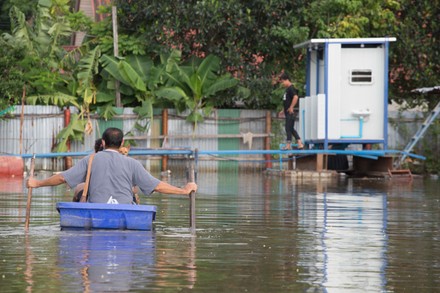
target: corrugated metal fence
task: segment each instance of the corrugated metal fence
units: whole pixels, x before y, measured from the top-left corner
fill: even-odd
[[[185,148],[205,150],[211,150],[264,149],[264,140],[266,128],[266,110],[216,110],[202,123],[198,123],[196,127],[192,124],[185,121],[185,114],[179,115],[172,109],[168,109],[168,136],[163,136],[163,127],[162,114],[157,115],[145,134],[134,129],[137,117],[132,108],[123,108],[114,119],[107,121],[100,119],[96,116],[91,117],[93,129],[92,134],[84,136],[84,143],[72,142],[70,152],[77,152],[92,151],[96,139],[101,137],[103,131],[110,126],[121,128],[124,133],[132,132],[133,137],[125,137],[136,143],[131,147],[144,149],[153,148]],[[50,153],[56,142],[56,136],[64,127],[64,111],[54,106],[24,106],[22,116],[22,108],[18,106],[0,121],[0,153],[7,154],[15,154]],[[46,170],[61,171],[65,169],[64,158],[38,158],[35,166],[36,170]],[[238,158],[223,159],[219,161],[214,158],[200,158],[199,167],[215,170],[220,164],[236,166]],[[160,157],[138,157],[149,168],[160,167]],[[182,165],[182,158],[169,157],[168,164],[170,168]],[[250,161],[257,160],[256,168],[265,167],[261,162],[265,158],[261,155],[256,157],[246,158]],[[81,157],[73,157],[74,164]],[[150,121],[139,121],[144,125]],[[73,114],[76,109],[72,109]]]
[[[196,127],[192,124],[185,121],[185,114],[179,115],[172,109],[167,110],[167,135],[164,135],[164,125],[162,119],[163,112],[158,112],[147,133],[142,133],[134,129],[137,117],[132,108],[120,109],[119,114],[109,121],[101,120],[96,115],[91,117],[93,132],[89,135],[85,135],[83,143],[75,142],[71,144],[71,152],[77,152],[92,151],[96,139],[101,137],[103,131],[110,126],[119,127],[126,133],[131,131],[133,136],[125,139],[132,139],[135,144],[134,148],[148,149],[161,148],[171,149],[182,148],[205,150],[265,150],[266,124],[267,110],[252,110],[222,109],[214,111],[203,123],[198,123]],[[23,106],[23,112],[21,106],[16,106],[7,116],[3,113],[0,122],[0,154],[41,153],[50,153],[56,142],[56,136],[64,127],[64,111],[54,106]],[[388,149],[402,150],[423,121],[423,114],[419,112],[402,112],[390,111],[388,127]],[[259,169],[265,169],[265,157],[260,155],[246,157],[230,156],[221,158],[211,157],[200,158],[198,168],[206,170],[215,171],[219,168],[234,167],[230,170],[236,170],[236,166]],[[46,170],[61,171],[65,169],[64,158],[46,158],[36,160],[36,170]],[[275,118],[276,114],[272,112],[270,116],[272,124],[271,139],[284,140],[283,130],[283,120]],[[418,144],[413,152],[423,156],[423,145],[429,143],[431,148],[438,148],[438,138],[428,134],[426,138]],[[148,169],[161,168],[161,157],[143,156],[137,157]],[[170,169],[184,166],[182,157],[170,156],[166,166]],[[74,164],[81,157],[73,157]],[[151,121],[140,121],[144,126]],[[25,164],[29,164],[31,160],[26,160]],[[279,127],[273,127],[277,122]],[[273,143],[272,148],[277,148]]]

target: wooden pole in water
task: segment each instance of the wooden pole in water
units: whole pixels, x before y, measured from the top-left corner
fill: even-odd
[[[71,112],[69,107],[68,106],[65,110],[64,108],[64,127],[66,127],[70,124],[71,116]],[[72,157],[68,156],[66,156],[65,158],[64,156],[65,170],[72,168]],[[71,150],[71,142],[69,138],[66,143],[67,148],[67,152],[70,152]]]
[[[192,191],[189,196],[190,198],[190,226],[191,234],[195,234],[196,229],[195,200],[195,196],[196,196],[194,191]],[[190,171],[189,175],[190,179],[190,182],[195,182],[195,165],[194,167],[195,158],[197,155],[198,150],[196,148],[195,151],[195,156],[192,158],[190,166]]]
[[[24,108],[25,102],[26,90],[25,85],[23,85],[22,100],[21,108],[20,121],[20,137],[19,142],[20,152],[20,156],[23,152],[23,133],[24,115]]]
[[[168,109],[163,109],[162,114],[162,133],[164,137],[164,142],[162,146],[162,148],[164,148],[167,141],[168,131]],[[168,156],[162,156],[162,170],[163,172],[168,170]]]
[[[29,227],[30,217],[31,202],[32,196],[32,190],[31,186],[28,190],[27,200],[26,215],[25,226],[25,230],[27,231]],[[31,160],[30,175],[29,177],[33,177],[34,173],[35,159],[35,154],[34,154]]]

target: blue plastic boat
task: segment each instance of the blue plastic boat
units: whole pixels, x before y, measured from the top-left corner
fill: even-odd
[[[57,203],[57,209],[60,214],[60,225],[62,229],[99,229],[142,230],[152,230],[152,223],[155,219],[156,213],[156,206],[146,205],[116,204],[88,203],[66,202]]]

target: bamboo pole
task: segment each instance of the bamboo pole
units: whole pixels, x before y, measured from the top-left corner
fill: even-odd
[[[31,203],[32,197],[32,187],[28,188],[27,203],[26,212],[25,229],[27,232],[29,228],[30,218]],[[33,177],[34,173],[35,159],[35,153],[31,160],[30,174],[29,178]]]
[[[21,106],[20,123],[20,134],[19,143],[20,155],[24,154],[23,153],[23,133],[24,115],[24,108],[25,102],[26,90],[25,85],[23,85],[22,100]]]
[[[118,58],[119,53],[118,48],[118,35],[117,14],[117,8],[116,6],[112,6],[112,16],[113,36],[114,56]],[[117,108],[121,108],[122,107],[121,98],[119,87],[120,85],[118,80],[115,80],[115,103]]]
[[[70,124],[71,116],[71,112],[69,107],[68,106],[65,110],[64,108],[64,126],[66,127]],[[68,156],[67,155],[64,159],[65,169],[66,170],[71,168],[73,163],[72,162],[72,157]],[[67,152],[70,152],[71,150],[71,142],[69,138],[66,143],[67,147]]]

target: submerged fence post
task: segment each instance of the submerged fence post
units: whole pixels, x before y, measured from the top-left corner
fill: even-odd
[[[196,196],[194,191],[192,191],[189,196],[190,198],[190,226],[191,234],[195,234],[196,229],[195,200],[195,196]],[[189,176],[190,182],[195,182],[196,178],[195,173],[195,159],[198,155],[198,151],[199,150],[195,149],[194,154],[191,159],[190,165]]]
[[[270,144],[271,124],[271,113],[272,112],[268,111],[266,113],[266,134],[267,136],[265,138],[265,150],[269,150],[271,149]],[[272,168],[271,156],[270,154],[266,154],[265,157],[266,162],[265,163],[266,168],[268,169]]]
[[[162,148],[164,148],[168,138],[168,109],[163,109],[162,114],[162,133],[164,137]],[[165,171],[167,171],[168,167],[167,165],[168,161],[168,157],[169,156],[166,155],[162,156],[162,166],[161,170],[164,172]]]

